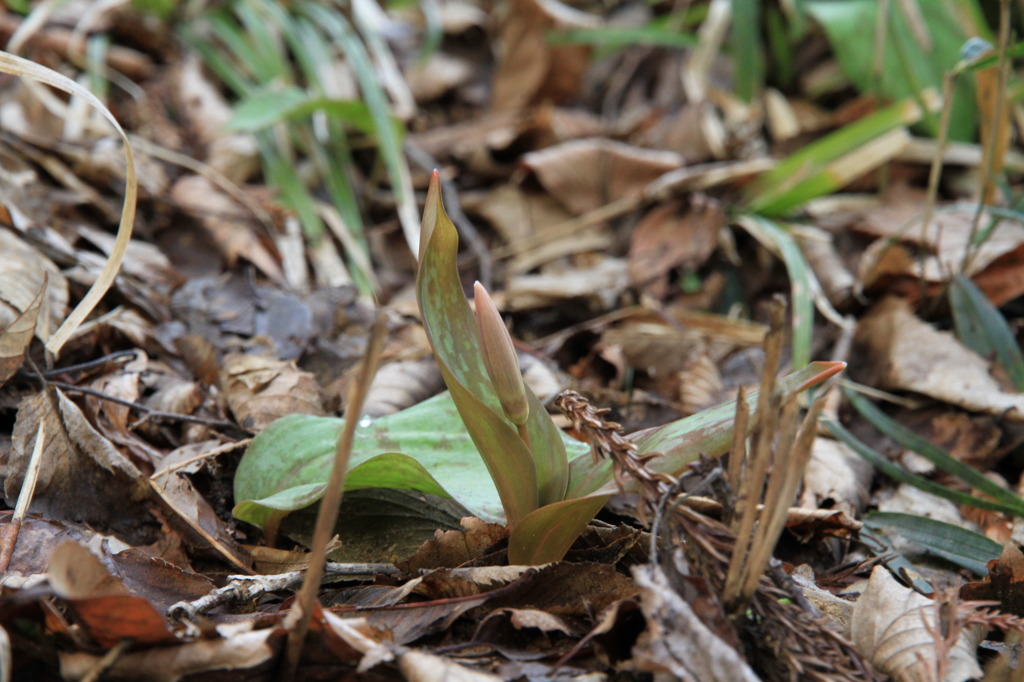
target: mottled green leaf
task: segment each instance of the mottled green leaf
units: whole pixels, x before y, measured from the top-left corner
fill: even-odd
[[[439,175],[434,171],[424,212],[420,268],[417,281],[417,296],[426,332],[449,390],[500,494],[508,520],[513,525],[539,506],[564,499],[568,475],[567,457],[560,433],[535,395],[527,389],[530,411],[527,423],[532,449],[525,445],[512,424],[505,417],[484,364],[475,318],[467,302],[457,268],[458,234],[442,206]]]

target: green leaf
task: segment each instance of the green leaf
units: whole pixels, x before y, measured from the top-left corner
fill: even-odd
[[[1022,515],[1018,504],[1011,505],[978,497],[951,489],[934,481],[909,472],[892,462],[863,443],[838,423],[830,419],[823,419],[822,423],[833,437],[845,444],[882,473],[897,481],[911,485],[923,491],[951,501],[957,504],[1007,513],[1016,516]]]
[[[875,0],[813,0],[804,4],[804,9],[822,25],[840,65],[846,75],[861,92],[877,94],[886,100],[898,100],[918,95],[927,88],[940,91],[944,72],[952,70],[960,60],[960,49],[965,41],[985,25],[974,1],[958,3],[961,11],[951,9],[951,3],[930,1],[912,3],[920,12],[930,45],[922,45],[899,3],[880,3]],[[973,143],[977,120],[973,78],[961,77],[956,84],[950,121],[950,139]],[[883,46],[876,44],[875,29],[878,9],[883,6],[889,7]],[[881,71],[874,70],[878,53],[883,55]]]
[[[441,204],[439,175],[434,171],[424,212],[420,267],[417,282],[417,297],[426,333],[453,399],[489,470],[502,499],[509,522],[513,525],[539,506],[564,499],[568,475],[567,457],[560,433],[535,395],[527,388],[530,413],[526,424],[533,452],[521,440],[515,427],[505,418],[485,367],[475,318],[464,295],[457,268],[458,234]]]
[[[476,516],[488,521],[503,521],[500,498],[449,394],[443,393],[404,411],[376,419],[358,428],[345,489],[389,487],[414,490],[454,498]],[[233,513],[240,519],[262,526],[275,515],[307,507],[321,499],[338,438],[344,423],[342,419],[294,415],[276,421],[258,435],[241,460],[234,481],[236,506]],[[586,454],[587,447],[566,437],[566,445],[576,454]]]
[[[509,563],[515,565],[537,565],[561,560],[576,539],[607,501],[611,495],[596,495],[566,500],[542,507],[529,514],[511,529],[509,540]]]
[[[903,447],[916,452],[942,470],[950,474],[985,495],[1017,510],[1014,515],[1024,515],[1024,499],[990,479],[976,469],[953,457],[908,428],[890,418],[866,398],[848,387],[844,387],[843,392],[853,407],[877,429]]]
[[[374,131],[373,122],[365,103],[355,100],[341,100],[313,95],[297,87],[270,87],[259,90],[241,101],[234,109],[232,119],[227,125],[228,130],[254,132],[286,120],[304,117],[316,111],[323,111],[330,116],[346,122],[362,132],[372,135]]]
[[[629,439],[636,443],[641,453],[657,452],[662,455],[649,461],[648,468],[656,472],[677,476],[692,462],[697,460],[701,454],[711,457],[721,456],[731,447],[736,401],[731,401],[657,428],[644,430],[630,435]],[[779,379],[776,385],[776,393],[783,402],[806,389],[823,382],[844,369],[846,363],[816,361],[799,370]],[[752,391],[745,397],[753,413],[758,399],[758,391]],[[576,484],[583,490],[576,494],[590,492],[584,485]],[[750,420],[751,429],[755,420]]]
[[[958,274],[953,280],[949,293],[954,322],[958,337],[963,344],[984,358],[995,358],[1003,368],[1018,391],[1024,391],[1024,355],[1004,317],[979,288],[970,279]]]
[[[850,166],[856,166],[855,177],[872,169],[863,165],[863,148],[901,127],[919,121],[923,111],[916,101],[906,100],[877,111],[801,148],[779,163],[775,168],[760,175],[747,189],[744,195],[748,208],[753,212],[769,216],[785,214],[814,198],[834,192],[852,179]],[[884,160],[885,156],[875,156],[876,161]],[[932,99],[929,105],[938,103]]]
[[[988,573],[987,562],[999,558],[1002,548],[1000,544],[981,534],[959,526],[924,517],[904,513],[873,512],[863,519],[864,526],[890,536],[897,534],[912,542],[923,549],[982,576]]]
[[[792,346],[792,365],[799,368],[809,363],[813,333],[815,293],[822,291],[817,278],[806,261],[800,248],[789,229],[772,221],[756,216],[741,216],[736,222],[768,248],[779,256],[785,265],[790,282],[791,290]],[[824,301],[830,312],[834,312],[824,295],[818,298]],[[839,318],[838,313],[834,313],[834,320]]]

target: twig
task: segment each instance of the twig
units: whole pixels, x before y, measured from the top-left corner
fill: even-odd
[[[228,584],[190,602],[178,602],[168,608],[167,617],[178,622],[194,621],[196,617],[223,605],[251,603],[263,594],[291,590],[301,583],[306,572],[299,570],[280,574],[254,576],[232,575]],[[351,564],[328,562],[324,569],[324,576],[349,579],[370,578],[378,575],[399,576],[402,572],[392,564],[372,563],[355,563]]]
[[[358,379],[350,388],[343,431],[338,441],[329,479],[324,496],[321,500],[313,536],[308,568],[302,588],[285,622],[288,627],[288,635],[285,647],[285,656],[276,679],[286,681],[294,679],[298,666],[304,640],[308,630],[324,570],[327,547],[337,522],[349,460],[357,427],[386,338],[386,316],[380,312],[374,325]]]
[[[146,418],[160,420],[193,422],[224,429],[235,429],[248,433],[248,431],[239,425],[232,422],[193,415],[165,412],[153,409],[139,403],[115,397],[94,389],[82,387],[63,382],[49,381],[47,383],[66,392],[72,392],[91,396],[129,407],[145,414]]]

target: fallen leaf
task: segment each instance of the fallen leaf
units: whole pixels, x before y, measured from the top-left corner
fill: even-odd
[[[569,141],[540,151],[524,154],[519,162],[534,173],[543,187],[573,214],[580,215],[599,208],[617,200],[639,198],[647,186],[665,173],[685,165],[683,158],[675,153],[642,148],[602,138]]]
[[[634,230],[631,240],[629,256],[629,272],[633,284],[643,288],[658,298],[663,298],[667,292],[667,273],[672,269],[681,265],[691,269],[702,265],[717,247],[719,230],[727,223],[724,213],[717,202],[706,200],[688,205],[680,201],[671,201],[660,204],[647,213]]]
[[[21,311],[0,333],[0,385],[6,382],[22,365],[25,353],[35,333],[36,324],[41,307],[46,287],[46,280],[44,276],[43,285],[25,310]]]
[[[982,670],[977,661],[976,647],[984,637],[985,631],[976,627],[965,629],[950,649],[942,669],[938,660],[941,650],[935,637],[940,636],[939,605],[934,601],[897,583],[886,568],[877,566],[873,569],[866,591],[857,599],[850,625],[852,640],[878,670],[901,680],[920,680],[935,679],[936,669],[945,670],[944,682],[965,682],[970,679],[981,677]]]
[[[13,434],[13,442],[4,489],[6,500],[12,507],[19,493],[40,421],[44,424],[45,447],[37,485],[31,509],[56,519],[85,522],[99,529],[107,529],[135,544],[148,544],[160,528],[149,510],[154,500],[147,480],[126,457],[89,424],[79,408],[59,390],[52,388],[29,395],[20,404]]]
[[[222,253],[228,264],[232,265],[240,258],[245,258],[276,283],[283,284],[285,279],[278,260],[256,234],[251,214],[204,177],[197,175],[188,175],[176,180],[170,191],[170,198],[186,212],[198,219],[215,245]]]
[[[580,28],[594,28],[602,24],[599,18],[586,14],[554,0],[517,0],[508,7],[500,32],[501,45],[492,88],[492,108],[496,110],[515,109],[547,102],[561,102],[572,96],[579,88],[585,70],[589,63],[590,47],[585,45],[552,45],[547,38],[550,31]]]
[[[286,362],[263,356],[232,354],[223,359],[222,380],[227,404],[240,424],[250,431],[259,432],[275,420],[286,415],[301,414],[320,416],[324,414],[319,395],[319,388],[312,374],[298,369],[293,361]]]
[[[883,388],[913,391],[974,411],[984,412],[1013,421],[1024,421],[1024,394],[1004,391],[990,372],[990,363],[961,345],[951,333],[940,331],[916,317],[906,300],[890,297],[877,304],[858,324],[856,339],[868,351],[868,358]]]

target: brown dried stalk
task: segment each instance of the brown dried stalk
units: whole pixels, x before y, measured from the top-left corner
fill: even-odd
[[[656,457],[659,453],[641,454],[633,443],[623,436],[621,425],[615,422],[607,421],[603,417],[609,410],[605,408],[595,408],[585,398],[575,391],[568,390],[562,392],[556,399],[555,403],[571,420],[574,429],[582,433],[591,445],[595,462],[610,458],[614,467],[614,479],[619,489],[624,490],[627,479],[632,478],[640,485],[643,502],[638,509],[638,518],[646,526],[648,515],[653,513],[659,500],[671,489],[675,482],[670,476],[650,471],[646,466],[647,462]]]

